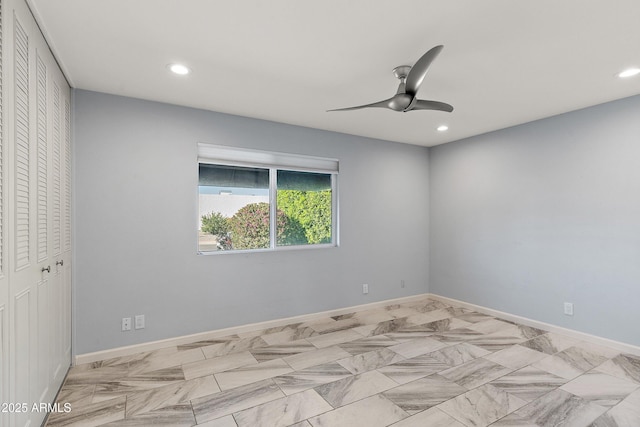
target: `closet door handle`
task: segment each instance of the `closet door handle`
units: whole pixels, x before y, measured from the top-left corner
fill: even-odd
[[[51,267],[49,266],[45,267],[47,268],[43,267],[42,268],[41,272],[43,272],[44,274],[45,271],[50,273],[51,269]]]
[[[59,266],[63,266],[63,260],[59,260],[61,261],[57,261],[56,263],[57,267],[59,264]]]

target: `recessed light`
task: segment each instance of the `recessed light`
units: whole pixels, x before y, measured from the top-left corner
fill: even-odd
[[[191,71],[189,68],[184,65],[176,63],[172,64],[168,65],[169,70],[176,74],[181,75],[186,75],[190,73]]]
[[[437,131],[442,132],[444,132],[448,130],[450,128],[446,125],[441,125],[437,127]]]
[[[623,71],[618,74],[618,77],[625,78],[634,76],[640,74],[640,68],[630,68]]]

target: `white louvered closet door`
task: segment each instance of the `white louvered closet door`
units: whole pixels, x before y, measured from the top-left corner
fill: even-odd
[[[7,186],[8,182],[7,175],[7,130],[6,121],[7,99],[5,72],[5,24],[6,8],[4,3],[0,0],[0,402],[9,402],[9,286],[7,258]],[[0,426],[8,426],[8,413],[0,413]]]
[[[0,210],[3,249],[1,256],[3,296],[0,300],[0,321],[2,325],[2,402],[27,403],[29,411],[11,413],[1,418],[2,426],[35,426],[41,423],[47,413],[31,411],[33,403],[52,403],[70,364],[71,354],[70,195],[71,148],[70,143],[70,89],[49,50],[24,0],[0,0],[2,9],[2,91],[3,161],[1,190],[3,203]]]

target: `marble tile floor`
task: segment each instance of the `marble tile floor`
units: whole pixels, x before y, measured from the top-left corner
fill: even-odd
[[[546,426],[640,427],[640,357],[554,333],[550,333],[428,299],[401,304],[189,344],[72,367],[56,401],[71,404],[71,413],[51,413],[46,426],[131,426],[284,427],[374,427],[378,426],[425,427]]]

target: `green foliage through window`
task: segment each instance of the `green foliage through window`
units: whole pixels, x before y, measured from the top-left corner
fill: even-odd
[[[330,243],[332,230],[331,217],[331,207],[332,199],[330,190],[314,191],[279,190],[277,194],[277,230],[276,237],[278,246],[317,244]],[[230,219],[218,212],[202,215],[202,231],[217,236],[219,249],[261,249],[270,247],[270,216],[268,203],[251,203],[241,208]]]
[[[268,203],[253,203],[245,206],[229,219],[231,234],[231,242],[233,249],[261,249],[270,247],[270,215]],[[277,211],[278,225],[276,236],[278,243],[286,239],[286,231],[288,223],[288,219],[282,211]]]
[[[331,208],[332,199],[330,190],[314,191],[284,190],[278,190],[277,195],[277,204],[278,210],[282,210],[289,219],[293,220],[291,225],[300,227],[297,233],[302,233],[304,237],[304,241],[300,238],[303,236],[296,235],[297,241],[292,241],[284,244],[319,244],[331,242],[332,225],[331,223],[332,219]]]
[[[226,235],[229,231],[229,227],[228,218],[224,217],[221,213],[217,212],[212,212],[212,213],[203,215],[201,219],[202,221],[202,225],[201,229],[203,232],[218,236],[222,236]]]

